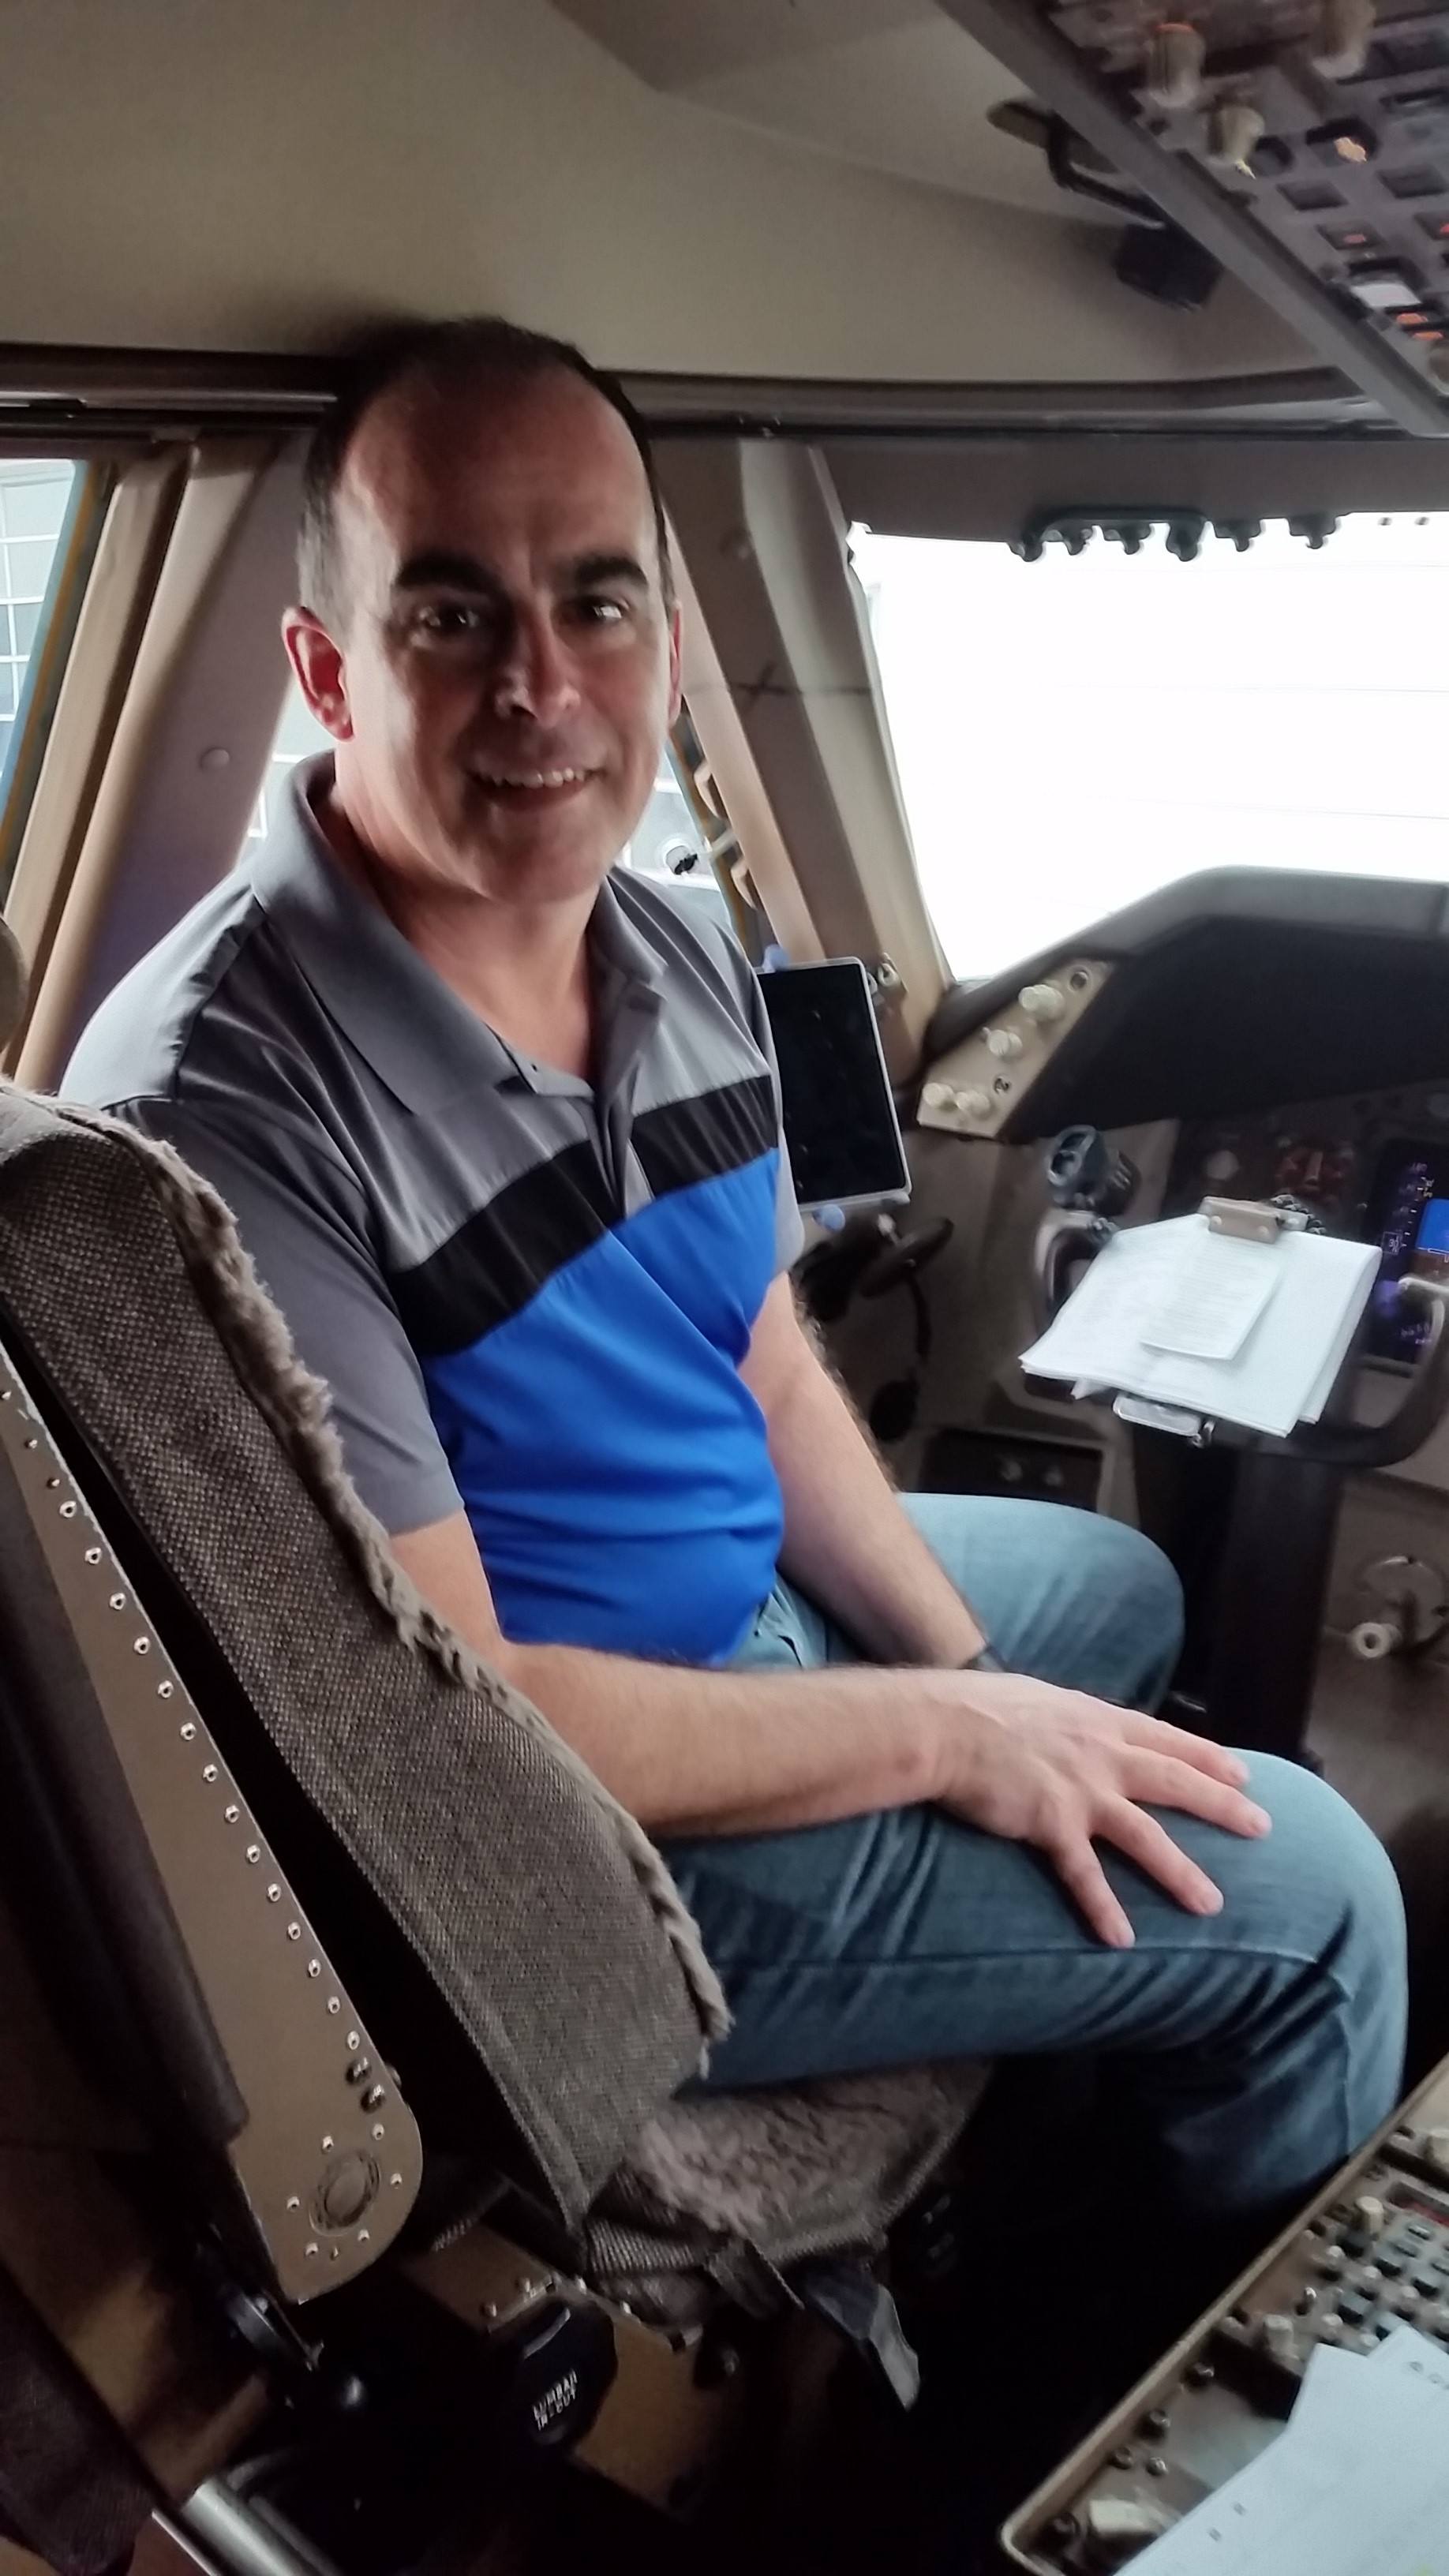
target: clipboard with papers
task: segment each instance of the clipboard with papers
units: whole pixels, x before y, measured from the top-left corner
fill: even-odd
[[[1271,1206],[1209,1201],[1198,1214],[1119,1231],[1110,1237],[1043,1333],[1021,1357],[1022,1368],[1034,1376],[1064,1381],[1080,1395],[1110,1395],[1123,1417],[1198,1436],[1208,1421],[1280,1438],[1320,1419],[1351,1350],[1381,1261],[1379,1246],[1311,1233]]]

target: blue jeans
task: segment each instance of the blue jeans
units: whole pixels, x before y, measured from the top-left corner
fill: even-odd
[[[1163,1820],[1224,1891],[1218,1917],[1191,1916],[1119,1854],[1104,1852],[1105,1867],[1135,1926],[1136,1947],[1122,1953],[1092,1937],[1041,1856],[919,1805],[791,1831],[669,1842],[667,1857],[730,1999],[735,2027],[715,2051],[708,2081],[726,2089],[936,2058],[1053,2056],[1080,2051],[1111,2060],[1111,2093],[1151,2139],[1162,2179],[1177,2204],[1231,2220],[1302,2195],[1361,2142],[1393,2106],[1401,2078],[1406,1990],[1402,1904],[1387,1856],[1357,1814],[1312,1773],[1268,1756],[1251,1757],[1250,1793],[1273,1813],[1272,1835],[1257,1843],[1176,1813]],[[1179,1646],[1181,1601],[1168,1564],[1137,1532],[1105,1518],[1038,1502],[924,1495],[905,1507],[1010,1667],[1128,1704],[1150,1706],[1166,1686]],[[815,1606],[782,1581],[762,1610],[740,1666],[808,1670],[861,1655]]]

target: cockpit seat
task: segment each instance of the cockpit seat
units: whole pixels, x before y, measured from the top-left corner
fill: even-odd
[[[0,1886],[23,1969],[0,1997],[0,2047],[46,2024],[60,2089],[18,2110],[0,2095],[0,2288],[25,2300],[112,2447],[118,2429],[136,2492],[176,2502],[230,2461],[280,2378],[326,2375],[366,2348],[365,2294],[419,2294],[484,2338],[555,2303],[603,2306],[616,2333],[617,2377],[579,2455],[660,2501],[678,2488],[678,2462],[628,2434],[628,2357],[650,2338],[654,2416],[663,2354],[682,2371],[713,2313],[798,2310],[814,2265],[874,2251],[950,2150],[986,2079],[980,2067],[923,2069],[743,2097],[685,2090],[726,2021],[722,1995],[682,1902],[650,1841],[545,1723],[420,1600],[346,1479],[321,1388],[303,1372],[217,1198],[170,1154],[108,1121],[5,1087],[0,1090]],[[184,2440],[153,2389],[118,2399],[114,2358],[143,2275],[150,2341],[204,2344],[209,2360],[185,2370]],[[12,2480],[9,2422],[0,2426],[0,2514],[70,2576],[96,2576],[102,2556],[70,2543]],[[64,2256],[58,2217],[31,2223],[37,2148],[71,2156]],[[695,2369],[679,2441],[700,2446]]]

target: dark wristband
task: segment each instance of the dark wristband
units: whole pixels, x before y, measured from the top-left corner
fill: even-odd
[[[986,1643],[958,1669],[969,1672],[1004,1673],[1007,1669],[990,1644]]]

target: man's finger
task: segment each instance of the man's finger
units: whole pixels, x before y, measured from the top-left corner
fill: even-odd
[[[1239,1787],[1249,1776],[1249,1766],[1233,1751],[1166,1722],[1132,1712],[1124,1732],[1127,1741],[1143,1749],[1158,1752],[1188,1764],[1200,1772]]]
[[[1046,1854],[1091,1928],[1104,1943],[1117,1948],[1132,1947],[1134,1936],[1130,1921],[1111,1887],[1089,1840],[1083,1836],[1063,1839],[1045,1846]]]
[[[1120,1764],[1120,1788],[1138,1804],[1165,1806],[1190,1814],[1246,1838],[1260,1838],[1272,1829],[1269,1813],[1237,1790],[1172,1757],[1133,1748]]]
[[[1222,1911],[1222,1892],[1172,1838],[1159,1821],[1125,1799],[1105,1811],[1094,1826],[1100,1838],[1110,1841],[1164,1888],[1183,1909],[1203,1916]]]

